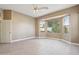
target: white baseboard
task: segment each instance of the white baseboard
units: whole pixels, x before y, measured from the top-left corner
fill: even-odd
[[[73,43],[72,42],[62,39],[61,41],[65,42],[69,44]]]
[[[21,41],[30,39],[34,39],[36,37],[29,37],[22,39],[12,40],[11,43]]]
[[[79,45],[78,43],[74,43],[63,39],[64,40],[60,40],[63,41],[69,44],[75,45]]]
[[[72,43],[70,44],[77,45],[79,46],[79,44],[77,43]]]
[[[74,43],[70,41],[65,40],[65,39],[53,38],[48,38],[50,39],[54,39],[62,41],[68,43],[68,44],[77,45],[79,46],[79,44],[78,43]]]
[[[35,39],[33,38],[40,39],[54,39],[59,40],[65,42],[69,44],[75,45],[79,45],[78,43],[74,43],[66,40],[57,38],[53,38],[43,37],[30,37],[22,39],[12,40],[11,43],[21,41],[31,39]]]
[[[47,39],[47,37],[35,37],[38,39]]]
[[[58,40],[62,40],[64,39],[54,38],[49,38],[48,36],[48,39],[53,39]]]
[[[10,41],[10,43],[21,41],[31,39],[35,39],[33,38],[38,39],[46,39],[46,37],[26,37],[28,38],[19,39]]]

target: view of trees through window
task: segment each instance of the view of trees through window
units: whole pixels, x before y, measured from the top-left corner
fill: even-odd
[[[69,33],[69,16],[65,16],[64,19],[64,33]]]
[[[43,32],[45,31],[45,22],[46,21],[42,20],[40,22],[40,31]]]
[[[40,31],[43,32],[45,31],[45,29],[49,32],[56,33],[61,33],[62,27],[61,29],[61,24],[62,18],[58,18],[56,19],[52,19],[47,21],[47,30],[45,27],[46,23],[45,24],[45,20],[40,21]],[[64,24],[63,22],[64,26],[64,33],[69,33],[69,16],[65,16],[63,17],[64,19]]]
[[[48,23],[47,31],[49,32],[60,33],[61,31],[61,27],[60,29],[61,24],[59,20],[60,19],[51,19],[53,20],[49,20]]]

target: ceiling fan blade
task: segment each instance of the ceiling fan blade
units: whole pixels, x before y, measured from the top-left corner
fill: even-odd
[[[48,7],[42,7],[38,8],[39,10],[42,9],[48,9]]]
[[[33,4],[32,8],[34,9],[32,10],[37,10],[48,9],[48,7],[38,7],[38,5],[34,4]]]

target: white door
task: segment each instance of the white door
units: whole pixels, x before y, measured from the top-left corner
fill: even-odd
[[[6,43],[10,42],[12,38],[11,27],[11,20],[0,20],[0,43]]]

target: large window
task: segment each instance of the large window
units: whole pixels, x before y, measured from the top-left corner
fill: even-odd
[[[61,32],[61,21],[58,17],[58,19],[52,19],[48,21],[48,25],[47,30],[48,32],[59,33]]]
[[[64,31],[65,33],[69,33],[69,16],[65,16],[64,19]]]
[[[69,16],[65,16],[62,18],[63,17],[54,19],[49,20],[48,19],[46,24],[45,20],[41,20],[40,23],[40,30],[41,32],[45,32],[46,29],[48,32],[55,33],[61,33],[63,28],[63,26],[62,25],[64,24],[64,29],[64,33],[69,33]],[[64,17],[64,22],[63,24],[62,22]]]

